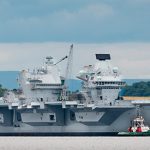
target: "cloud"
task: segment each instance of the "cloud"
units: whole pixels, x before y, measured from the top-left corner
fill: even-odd
[[[139,42],[150,41],[149,19],[150,15],[150,11],[148,3],[148,0],[144,0],[143,4],[140,0],[128,1],[120,1],[116,0],[114,1],[110,1],[88,0],[90,1],[82,0],[83,1],[78,0],[74,1],[62,0],[58,2],[57,0],[28,0],[24,1],[16,0],[0,0],[0,42],[34,42],[57,41],[63,41],[61,42],[69,41],[89,43],[100,42],[100,43],[107,42]]]
[[[13,42],[17,41],[46,41],[49,39],[53,40],[51,41],[63,40],[65,41],[70,38],[70,40],[77,38],[81,34],[85,34],[87,30],[93,32],[93,27],[88,23],[91,22],[97,22],[106,20],[106,18],[112,15],[113,11],[111,7],[104,4],[99,4],[101,3],[95,4],[87,5],[75,10],[69,10],[65,8],[61,8],[60,10],[50,11],[44,14],[43,13],[42,9],[40,13],[44,15],[39,15],[35,13],[30,11],[31,5],[30,7],[25,5],[25,8],[22,8],[20,5],[14,6],[14,9],[10,8],[14,5],[10,3],[9,3],[5,6],[9,7],[4,9],[9,11],[3,15],[0,16],[6,19],[0,23],[1,28],[0,29],[0,34],[4,36],[0,36],[0,41],[4,42],[9,40]],[[32,9],[36,12],[37,12],[38,9]],[[28,14],[28,8],[30,13],[27,16],[26,13]],[[26,12],[25,13],[24,11],[26,7],[26,11]]]
[[[150,2],[150,0],[131,0],[133,1],[128,0],[128,3],[136,5],[147,4],[149,4]]]
[[[89,5],[85,7],[74,13],[75,16],[83,19],[86,18],[89,20],[89,19],[93,18],[93,20],[97,20],[101,19],[100,20],[105,18],[106,16],[106,18],[110,16],[113,16],[114,11],[112,7],[108,5],[101,4],[97,3],[99,4],[95,4]]]
[[[110,53],[111,55],[112,60],[112,64],[119,67],[122,73],[125,77],[142,78],[149,78],[150,76],[150,69],[147,68],[149,68],[150,60],[149,58],[150,54],[149,47],[150,49],[150,43],[119,43],[87,44],[83,44],[75,43],[74,46],[73,70],[73,76],[75,77],[79,71],[85,65],[93,64],[96,62],[95,55],[97,53]],[[54,60],[57,61],[61,58],[68,54],[69,50],[69,46],[73,43],[61,42],[45,42],[43,43],[7,43],[0,44],[0,69],[3,70],[19,70],[31,68],[31,69],[36,68],[42,65],[46,56],[52,56],[56,59]],[[67,60],[58,65],[61,69],[63,75],[64,74],[66,67]]]

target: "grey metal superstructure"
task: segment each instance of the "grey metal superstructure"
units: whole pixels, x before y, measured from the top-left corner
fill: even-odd
[[[130,124],[130,122],[136,115],[139,108],[148,125],[150,125],[150,119],[149,115],[150,109],[150,101],[125,101],[118,95],[125,84],[121,79],[121,75],[117,67],[112,67],[110,63],[110,54],[96,54],[97,62],[93,65],[85,66],[79,73],[77,77],[82,81],[82,90],[74,94],[68,94],[64,80],[61,76],[56,62],[55,64],[52,57],[47,57],[45,63],[42,67],[32,71],[32,72],[26,70],[20,71],[18,82],[20,88],[16,91],[8,91],[0,101],[0,135],[63,135],[95,135],[116,134],[120,132],[126,131]]]

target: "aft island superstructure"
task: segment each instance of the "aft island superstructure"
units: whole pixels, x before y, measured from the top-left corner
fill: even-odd
[[[20,72],[18,81],[19,89],[15,91],[8,91],[0,102],[0,135],[108,135],[112,134],[115,135],[119,132],[126,131],[131,121],[137,114],[138,109],[144,117],[147,123],[150,124],[150,119],[149,115],[150,109],[150,102],[139,102],[125,101],[119,94],[121,90],[125,85],[125,81],[122,81],[120,72],[117,67],[113,67],[110,63],[110,54],[96,54],[96,64],[85,66],[79,73],[77,77],[82,81],[82,88],[79,92],[71,94],[67,89],[65,79],[61,75],[57,63],[54,62],[52,57],[47,57],[44,65],[41,67],[31,72],[28,70],[24,70]],[[71,58],[72,53],[70,53],[68,60]]]

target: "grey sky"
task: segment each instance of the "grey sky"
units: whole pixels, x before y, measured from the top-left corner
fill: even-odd
[[[68,54],[70,44],[74,43],[74,64],[73,71],[74,77],[81,68],[83,66],[87,64],[93,64],[95,61],[95,53],[110,53],[112,56],[112,63],[120,68],[122,72],[126,77],[147,78],[150,76],[150,71],[149,67],[150,61],[150,32],[149,28],[150,24],[150,0],[126,0],[122,1],[118,0],[0,0],[0,70],[20,70],[24,68],[33,68],[34,66],[38,66],[42,63],[45,56],[51,55],[58,59]],[[66,61],[61,64],[62,72],[65,70]]]
[[[128,43],[94,44],[79,44],[75,43],[74,46],[73,75],[75,76],[84,65],[94,64],[96,60],[95,58],[95,54],[98,53],[110,53],[112,58],[112,64],[119,67],[122,73],[125,77],[144,78],[149,78],[150,76],[150,71],[149,67],[150,61],[149,56],[150,58],[150,43]],[[46,42],[44,43],[14,43],[10,44],[6,43],[0,44],[0,70],[20,70],[30,68],[35,68],[39,66],[44,62],[44,58],[47,56],[52,56],[55,58],[55,62],[61,58],[67,54],[68,54],[71,43],[67,43],[63,42],[59,43],[55,42]],[[60,64],[61,71],[64,72],[66,65],[66,61],[65,61]]]

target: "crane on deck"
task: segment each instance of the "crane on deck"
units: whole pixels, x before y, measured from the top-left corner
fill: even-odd
[[[70,49],[68,57],[67,56],[68,60],[66,70],[65,76],[65,80],[62,93],[62,100],[65,100],[63,101],[68,100],[68,93],[67,95],[68,88],[67,81],[68,83],[70,78],[71,80],[72,73],[73,59],[73,43],[70,47]]]
[[[59,64],[59,63],[68,58],[68,56],[64,56],[66,57],[61,58],[59,61],[54,64],[55,65]]]

